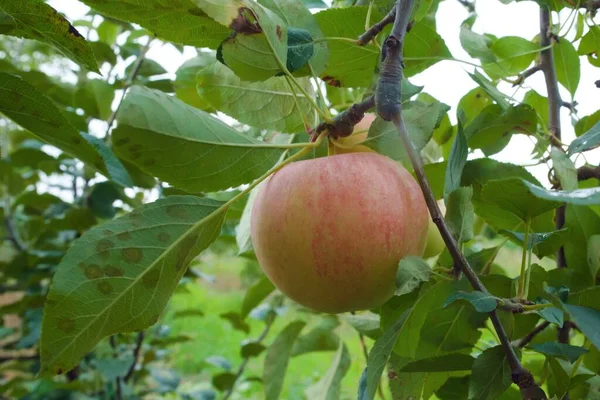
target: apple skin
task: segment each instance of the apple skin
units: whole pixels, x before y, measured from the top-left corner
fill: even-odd
[[[427,208],[419,186],[409,172],[387,157],[374,153],[358,152],[290,163],[269,178],[259,192],[254,204],[251,221],[251,235],[257,259],[266,275],[279,290],[297,303],[316,311],[336,313],[369,309],[379,306],[393,295],[395,288],[395,276],[399,260],[409,255],[420,256],[425,248],[428,225]]]

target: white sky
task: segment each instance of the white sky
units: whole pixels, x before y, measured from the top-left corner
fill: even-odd
[[[520,36],[530,40],[539,33],[539,8],[535,2],[529,1],[516,2],[506,5],[498,1],[477,1],[477,21],[473,29],[479,33],[490,33],[498,37],[507,36]],[[473,67],[463,63],[451,61],[441,61],[410,80],[413,84],[425,86],[424,91],[452,107],[449,115],[452,121],[456,122],[456,106],[463,95],[478,85],[466,74],[473,71]],[[467,10],[456,0],[445,0],[440,3],[437,18],[438,31],[453,55],[457,59],[475,62],[461,47],[459,39],[460,25],[468,16]],[[575,100],[579,103],[577,110],[580,118],[596,111],[599,103],[600,91],[593,83],[600,78],[600,69],[591,66],[585,58],[581,58],[581,77]],[[174,73],[185,60],[194,56],[195,52],[191,48],[186,50],[183,55],[172,46],[155,43],[148,52],[148,57],[157,61],[170,73]],[[530,156],[533,147],[532,141],[524,135],[514,135],[512,141],[504,150],[493,157],[498,160],[523,165],[532,163]],[[542,95],[546,95],[543,73],[537,73],[527,79],[524,86],[518,91],[509,84],[503,83],[499,86],[500,90],[520,100],[527,91],[532,88]],[[66,14],[71,21],[83,17],[89,8],[76,0],[48,0],[49,5]],[[568,143],[575,138],[568,109],[562,107],[561,116],[562,120],[563,142]],[[548,166],[527,167],[543,184],[547,185]],[[586,161],[597,166],[600,162],[600,149],[585,153]],[[553,23],[564,23],[569,14],[569,10],[562,11],[558,22],[555,17]],[[561,94],[566,101],[570,101],[570,94],[561,87]],[[576,160],[576,165],[580,166],[585,162],[582,156]]]

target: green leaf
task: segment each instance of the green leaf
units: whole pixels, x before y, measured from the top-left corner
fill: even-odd
[[[403,105],[403,117],[407,127],[413,146],[419,151],[424,148],[431,138],[436,123],[440,105],[439,102],[433,103],[426,103],[418,101],[411,101]],[[370,127],[367,139],[362,144],[374,150],[395,160],[408,162],[408,157],[401,140],[393,123],[384,121],[382,118],[377,117]]]
[[[570,304],[565,304],[566,309],[573,319],[573,320],[581,331],[590,341],[593,345],[600,349],[600,311],[588,307],[584,307]]]
[[[82,108],[88,115],[101,120],[108,120],[112,113],[111,105],[114,99],[114,90],[112,86],[104,80],[94,79],[95,80],[90,80],[78,88],[74,96],[74,105],[79,108]]]
[[[190,0],[176,0],[165,2],[161,0],[146,0],[141,2],[137,0],[83,0],[82,2],[105,15],[120,20],[138,24],[155,34],[160,38],[168,41],[198,47],[207,47],[215,50],[223,39],[227,37],[230,31],[228,27],[221,25],[213,20]]]
[[[292,352],[292,356],[296,356],[312,352],[327,351],[334,351],[338,349],[339,345],[339,337],[333,332],[340,324],[336,316],[324,316],[312,330],[298,338],[295,344]]]
[[[512,382],[511,375],[511,369],[502,346],[497,346],[487,349],[480,354],[475,360],[469,385],[469,400],[488,400],[496,399],[509,388]]]
[[[481,195],[482,202],[487,205],[496,206],[493,212],[501,212],[517,218],[522,221],[528,221],[537,216],[559,207],[561,204],[554,201],[543,199],[533,194],[531,188],[539,188],[522,179],[514,178],[503,179],[491,181],[484,186]],[[489,212],[493,210],[489,207],[478,211]],[[486,214],[478,213],[485,218]]]
[[[420,286],[421,283],[429,281],[431,273],[431,267],[421,257],[409,256],[402,259],[399,264],[396,274],[396,290],[395,295],[398,296],[411,292]]]
[[[225,313],[220,313],[219,317],[228,321],[234,329],[247,334],[250,332],[250,325],[242,318],[241,314],[234,312],[227,312]]]
[[[243,344],[240,350],[240,354],[242,357],[244,359],[256,357],[262,353],[266,348],[263,344],[256,342],[248,342]]]
[[[495,62],[483,64],[483,68],[492,79],[510,76],[514,76],[525,70],[534,60],[539,50],[539,46],[533,42],[517,36],[505,36],[493,41],[490,47],[491,51],[496,57]]]
[[[569,389],[569,385],[570,381],[569,376],[565,371],[557,360],[552,357],[547,357],[548,385],[548,389],[549,395],[555,398],[562,399]]]
[[[490,49],[493,41],[489,36],[477,34],[471,30],[472,24],[468,21],[472,18],[468,18],[462,25],[460,29],[460,39],[461,45],[464,49],[471,57],[479,59],[484,62],[493,62],[496,58],[494,54]]]
[[[577,153],[584,152],[595,148],[600,145],[600,121],[599,121],[583,134],[571,142],[568,149],[567,154],[570,155]]]
[[[475,217],[472,201],[473,191],[472,187],[461,187],[451,192],[448,197],[446,205],[447,209],[445,219],[448,227],[453,235],[458,241],[460,243],[470,241],[474,236],[473,228]]]
[[[533,108],[537,114],[539,119],[543,124],[544,127],[547,127],[549,123],[548,112],[548,99],[532,89],[528,91],[525,95],[523,99],[523,103],[527,104]]]
[[[315,112],[309,100],[300,93],[296,87],[291,88],[286,77],[274,77],[262,82],[253,82],[243,81],[228,68],[220,63],[216,63],[199,71],[197,75],[198,91],[200,98],[207,100],[212,107],[236,119],[241,122],[260,129],[270,129],[286,133],[303,132],[310,128],[304,125],[304,120],[315,121]],[[314,92],[309,78],[298,78],[297,80],[309,94]]]
[[[444,303],[444,307],[446,307],[458,300],[465,300],[472,304],[475,309],[479,312],[485,313],[489,313],[497,308],[497,299],[493,295],[485,293],[479,291],[467,292],[460,291],[452,294],[448,297]]]
[[[329,40],[328,45],[330,53],[330,61],[320,77],[326,82],[333,86],[352,87],[368,87],[371,83],[373,71],[379,56],[379,51],[376,46],[371,43],[364,46],[359,46],[351,41],[337,40]],[[342,8],[330,8],[316,14],[315,18],[322,32],[325,37],[341,37],[354,40],[364,32],[364,25],[369,7],[359,6]],[[374,16],[374,20],[378,17]]]
[[[314,50],[313,39],[307,30],[289,27],[287,32],[288,34],[288,50],[286,67],[288,71],[293,73],[299,70],[308,64],[308,62],[313,55]],[[277,75],[284,75],[281,72]]]
[[[107,169],[108,174],[111,180],[124,187],[129,187],[133,186],[132,180],[127,170],[121,162],[113,152],[106,144],[103,140],[90,135],[86,133],[82,133],[81,136],[89,142],[93,146],[103,159]]]
[[[407,77],[411,77],[421,72],[445,58],[452,59],[452,55],[446,45],[444,40],[436,30],[435,23],[429,19],[424,19],[413,24],[410,30],[406,35],[404,47],[404,55],[405,67],[402,73]]]
[[[294,343],[301,331],[305,327],[305,323],[301,321],[294,321],[287,325],[279,334],[273,343],[269,347],[265,357],[263,371],[263,376],[265,400],[275,400],[279,398]]]
[[[561,184],[562,189],[569,191],[576,190],[578,186],[577,170],[574,164],[564,152],[553,146],[551,152],[551,157],[553,164],[554,171],[558,177]]]
[[[477,87],[470,91],[460,99],[457,108],[457,115],[464,115],[463,124],[468,125],[488,106],[492,104],[493,100],[482,87]]]
[[[54,9],[41,0],[18,1],[8,0],[0,0],[0,9],[10,16],[16,23],[16,27],[7,32],[12,36],[41,41],[52,46],[77,63],[93,72],[99,72],[97,63],[91,48],[83,36],[61,15]]]
[[[201,52],[195,57],[184,62],[178,69],[176,73],[176,78],[173,84],[175,91],[177,97],[187,104],[208,112],[213,112],[214,110],[209,101],[200,95],[197,89],[197,73],[205,68],[217,62],[216,55],[212,52]]]
[[[370,338],[375,340],[379,338],[382,333],[380,323],[380,316],[377,314],[369,312],[363,312],[363,313],[352,315],[354,314],[348,314],[341,317],[358,332]]]
[[[129,92],[122,105],[118,120],[118,126],[113,133],[113,142],[117,153],[123,158],[135,163],[143,170],[182,189],[193,192],[202,191],[214,191],[238,186],[258,178],[277,162],[283,151],[279,146],[266,144],[239,133],[221,121],[202,111],[189,106],[174,98],[160,92],[134,86]]]
[[[114,184],[108,181],[100,182],[93,186],[87,198],[86,203],[96,217],[100,218],[109,219],[113,218],[116,214],[116,210],[113,206],[113,203],[117,200],[123,197],[122,193],[118,190]]]
[[[499,105],[492,105],[485,108],[465,129],[465,135],[469,142],[470,148],[479,148],[487,155],[492,155],[502,150],[508,143],[512,134],[518,133],[531,134],[535,134],[537,123],[537,115],[535,110],[526,104],[521,104],[515,107],[511,106],[503,110]]]
[[[220,44],[217,56],[219,60],[228,66],[243,80],[254,81],[263,81],[279,73],[287,62],[287,54],[288,40],[287,33],[288,27],[281,18],[270,10],[255,2],[248,0],[225,0],[216,5],[211,0],[194,0],[194,2],[212,18],[224,25],[229,26],[235,31]]]
[[[578,55],[588,55],[588,57],[595,53],[597,57],[600,52],[600,27],[596,25],[589,26],[589,30],[582,38],[578,48]]]
[[[2,11],[0,11],[0,34],[7,34],[14,30],[17,26],[17,22],[11,16],[6,13]]]
[[[127,373],[130,367],[134,361],[132,355],[128,355],[121,358],[95,359],[94,363],[97,369],[107,381],[112,381],[119,377],[124,377]]]
[[[257,306],[271,293],[275,290],[274,286],[267,277],[263,277],[248,289],[244,297],[242,305],[241,314],[242,319],[245,319],[253,309]]]
[[[220,391],[227,391],[231,389],[235,383],[236,379],[236,375],[232,373],[228,372],[224,372],[213,376],[212,379],[212,383],[215,388]]]
[[[382,335],[374,344],[368,356],[368,361],[366,370],[366,389],[361,397],[359,389],[359,400],[373,400],[381,379],[381,376],[389,359],[401,331],[404,327],[412,308],[403,312],[397,320],[383,331]]]
[[[225,214],[222,202],[188,196],[172,196],[144,206],[125,216],[92,228],[76,241],[59,265],[46,301],[42,328],[41,351],[42,371],[53,374],[68,371],[103,338],[112,334],[142,330],[156,322],[191,260],[210,245],[218,237]]]
[[[506,99],[506,95],[500,92],[492,82],[487,79],[484,75],[477,71],[475,71],[474,74],[468,74],[491,98],[503,109],[501,110],[506,110],[510,107],[510,103]]]
[[[461,186],[461,181],[464,169],[467,162],[468,152],[468,147],[466,138],[463,130],[462,123],[459,122],[457,133],[453,143],[448,161],[448,166],[446,167],[444,183],[444,198],[446,198]]]
[[[568,229],[560,229],[562,230],[540,233],[529,233],[527,248],[529,250],[535,249],[538,256],[554,254],[562,244],[568,234]],[[502,229],[499,233],[503,234],[521,246],[523,245],[525,233],[510,231]]]
[[[316,76],[321,75],[327,66],[330,57],[327,41],[321,40],[324,36],[314,15],[301,2],[285,0],[259,0],[260,3],[278,15],[283,20],[287,22],[288,27],[288,69],[297,76],[312,76],[311,68]],[[293,39],[296,31],[304,31],[308,33],[308,37],[311,41],[311,57],[307,60],[310,67],[304,62],[300,63],[300,68],[290,68],[290,59],[294,60],[298,57],[294,53],[296,49],[292,45],[294,41],[290,39],[290,35]]]
[[[335,355],[329,368],[318,383],[308,388],[305,393],[307,397],[312,400],[336,400],[340,398],[341,392],[341,381],[349,370],[351,362],[350,354],[345,344],[341,340],[338,350]]]
[[[595,278],[591,273],[588,263],[587,257],[588,251],[588,240],[594,235],[600,232],[600,216],[588,207],[571,205],[566,206],[565,226],[569,232],[565,239],[564,248],[567,263],[574,272],[575,276],[571,280],[570,286],[572,290],[579,290],[595,284]]]
[[[531,194],[535,195],[536,197],[547,201],[562,202],[577,205],[595,205],[600,204],[600,187],[582,189],[567,191],[552,191],[548,190],[526,181],[522,181],[529,190]]]
[[[39,91],[28,83],[18,77],[4,73],[0,73],[0,111],[5,115],[44,141],[81,160],[94,169],[108,175],[104,162],[93,146],[86,141],[68,121],[54,104]]]
[[[558,81],[569,91],[572,97],[574,97],[580,80],[580,63],[579,56],[572,43],[564,37],[559,41],[555,42],[552,49],[556,73]]]
[[[422,359],[408,363],[401,368],[399,372],[413,373],[416,372],[435,372],[458,371],[471,371],[475,359],[469,355],[458,353]]]
[[[589,351],[583,347],[566,344],[555,342],[545,342],[547,343],[535,344],[531,345],[528,347],[534,350],[545,355],[559,358],[568,361],[572,364],[580,357]]]
[[[588,265],[590,269],[590,272],[593,277],[597,276],[598,272],[600,269],[600,233],[592,236],[588,239],[587,246],[587,255]]]

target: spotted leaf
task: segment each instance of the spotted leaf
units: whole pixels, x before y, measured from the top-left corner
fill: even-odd
[[[46,301],[42,326],[41,349],[42,373],[56,374],[68,371],[103,338],[116,333],[142,330],[155,323],[192,259],[209,246],[219,235],[226,211],[222,202],[189,196],[172,196],[146,205],[122,217],[91,229],[76,241],[59,265]]]

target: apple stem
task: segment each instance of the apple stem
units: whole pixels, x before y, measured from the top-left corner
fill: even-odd
[[[462,271],[474,289],[485,293],[489,293],[469,264],[447,226],[439,208],[423,167],[423,161],[410,140],[406,126],[402,117],[400,98],[401,81],[404,67],[402,59],[404,40],[414,0],[399,0],[396,4],[395,22],[391,34],[386,41],[382,51],[386,54],[384,62],[389,68],[382,68],[378,88],[378,93],[387,94],[391,93],[398,98],[392,98],[388,96],[376,96],[376,103],[381,100],[383,104],[376,104],[379,116],[385,119],[389,118],[395,125],[413,167],[433,221],[438,228],[451,255],[456,267]],[[511,370],[513,382],[518,385],[524,398],[546,398],[545,393],[535,382],[531,373],[523,367],[515,351],[495,309],[489,314],[500,342],[506,354]],[[384,85],[393,85],[392,89],[386,92],[385,88],[379,88]]]

